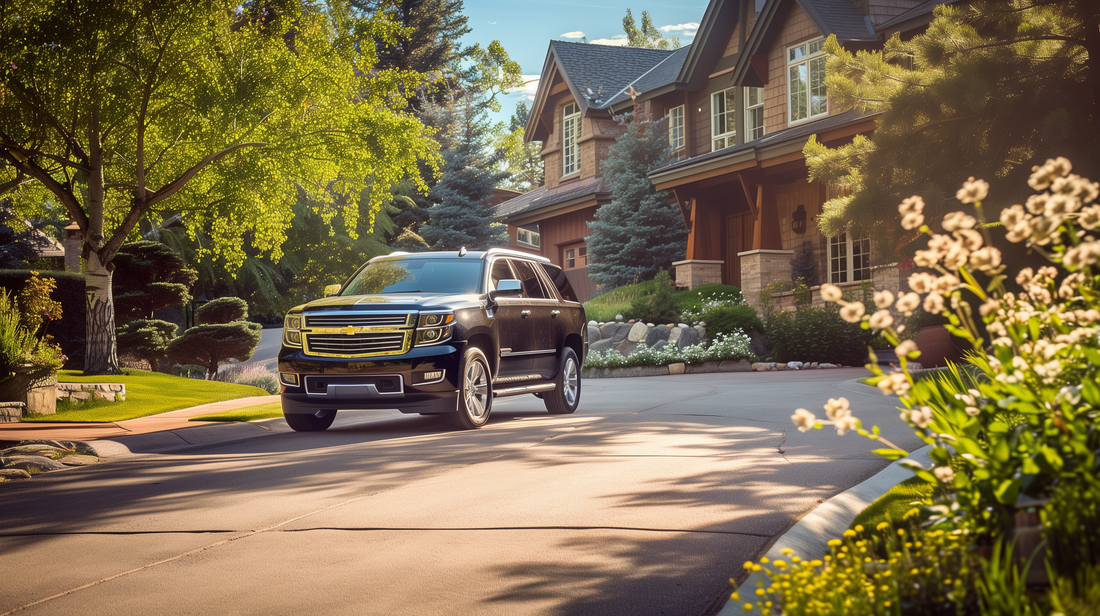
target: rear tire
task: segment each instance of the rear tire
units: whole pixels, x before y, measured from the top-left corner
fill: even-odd
[[[581,381],[580,370],[575,351],[569,347],[565,347],[562,355],[561,364],[555,382],[555,390],[543,392],[543,398],[547,411],[552,414],[572,414],[579,405],[581,389]]]
[[[320,410],[313,414],[288,414],[284,413],[284,417],[287,423],[294,431],[302,432],[325,431],[334,421],[337,411],[333,410]]]
[[[480,428],[487,423],[492,405],[492,378],[487,359],[480,349],[470,346],[463,355],[460,370],[460,389],[458,395],[458,412],[441,414],[448,427],[458,430],[468,430]]]

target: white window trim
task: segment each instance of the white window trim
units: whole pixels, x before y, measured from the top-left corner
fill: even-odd
[[[744,121],[742,125],[745,127],[744,136],[745,142],[761,138],[766,134],[766,129],[764,129],[763,118],[761,124],[762,134],[758,137],[753,137],[748,119],[751,111],[764,108],[764,101],[763,88],[758,88],[762,91],[759,103],[750,107],[749,102],[748,91],[750,87],[746,86],[743,91],[744,109]]]
[[[684,130],[685,124],[685,106],[681,105],[676,107],[671,108],[668,115],[669,119],[669,145],[674,152],[684,147],[686,143]],[[678,133],[678,137],[674,135]],[[673,130],[678,128],[678,131]]]
[[[562,268],[566,271],[571,271],[577,269],[582,269],[587,267],[587,246],[585,242],[564,246],[562,249]],[[574,252],[574,265],[570,267],[567,263],[569,250]],[[582,266],[576,264],[580,259],[584,259],[584,265]],[[585,250],[585,254],[580,254],[581,249]]]
[[[563,107],[562,140],[563,178],[580,172],[579,152],[577,148],[577,141],[581,127],[579,106],[574,103],[570,103]],[[569,164],[570,152],[573,159],[573,168],[570,169]],[[567,111],[571,106],[576,110],[572,113],[567,115]],[[568,137],[570,124],[572,124],[571,138]]]
[[[791,103],[790,67],[802,64],[806,64],[807,80],[811,79],[809,61],[825,55],[823,48],[824,41],[823,37],[806,41],[787,47],[785,53],[786,65],[785,78],[786,86],[787,126],[794,126],[817,120],[828,116],[829,112],[828,96],[826,95],[825,111],[816,115],[810,114],[809,103],[810,93],[807,89],[807,117],[799,120],[792,120],[793,105]],[[822,44],[818,51],[812,54],[808,54],[794,61],[790,61],[790,50],[803,46],[807,46],[816,42],[821,42]],[[807,88],[811,87],[808,82]]]
[[[850,233],[844,233],[845,239],[845,243],[844,272],[846,280],[833,282],[833,273],[842,273],[833,269],[833,265],[832,248],[834,241],[838,236],[829,236],[826,252],[827,272],[827,280],[832,284],[842,284],[859,283],[870,279],[869,268],[859,268],[868,270],[868,277],[861,280],[854,280],[854,271],[853,264],[854,252],[853,247],[854,243],[859,242],[870,241],[867,237],[853,239]]]
[[[517,230],[517,243],[534,248],[541,248],[541,235],[539,231],[535,231],[519,227]],[[523,239],[525,235],[528,239]]]
[[[720,95],[724,100],[726,92],[735,90],[735,88],[727,88],[711,94],[710,102],[711,106],[710,129],[711,127],[711,151],[717,151],[713,142],[717,139],[722,138],[726,139],[726,148],[731,147],[730,140],[732,140],[734,145],[736,144],[736,128],[732,131],[725,132],[720,134],[714,134],[715,126],[716,108],[715,101]],[[736,119],[736,109],[727,108],[725,113],[728,118],[732,114]]]

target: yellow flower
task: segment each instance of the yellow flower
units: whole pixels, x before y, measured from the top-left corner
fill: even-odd
[[[763,557],[758,561],[762,564],[766,564],[770,561],[769,560],[766,556],[764,557]]]
[[[831,547],[835,547],[840,546],[842,542],[838,539],[832,539],[827,542],[827,545]]]
[[[789,548],[783,548],[782,550],[781,548],[781,553],[785,555],[789,555],[793,554],[793,550]]]
[[[878,531],[882,531],[888,528],[889,528],[890,524],[887,522],[881,522],[876,526],[876,530]]]
[[[754,606],[750,603],[745,603],[742,607],[743,611],[747,613],[747,612],[751,612]]]

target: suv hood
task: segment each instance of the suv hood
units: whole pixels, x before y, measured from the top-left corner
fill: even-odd
[[[390,294],[330,297],[319,299],[291,309],[289,313],[296,313],[326,310],[347,310],[360,311],[383,310],[401,310],[416,311],[428,309],[452,309],[479,306],[482,302],[478,295],[467,294],[457,295],[423,293],[417,294],[401,293],[403,294]]]

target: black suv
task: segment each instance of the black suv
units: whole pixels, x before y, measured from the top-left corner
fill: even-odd
[[[327,287],[326,297],[291,309],[286,316],[278,364],[283,413],[288,424],[296,431],[323,431],[332,424],[337,410],[386,409],[440,416],[454,429],[474,429],[486,424],[494,397],[531,393],[543,399],[549,413],[573,413],[578,406],[581,386],[580,370],[588,345],[585,314],[561,268],[540,257],[502,248],[470,253],[464,249],[457,252],[396,253],[371,259],[344,284]]]

